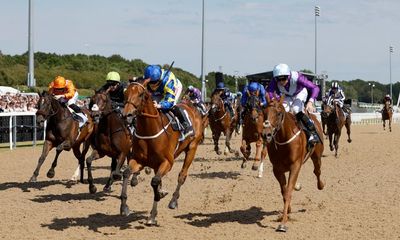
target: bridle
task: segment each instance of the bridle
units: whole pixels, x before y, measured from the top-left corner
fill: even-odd
[[[157,110],[156,114],[150,114],[143,112],[144,104],[144,99],[147,93],[148,94],[149,94],[147,90],[144,85],[138,82],[134,82],[130,84],[141,86],[140,87],[144,90],[140,95],[140,105],[136,105],[134,102],[127,100],[125,101],[125,105],[128,104],[132,105],[136,110],[138,116],[142,116],[150,118],[158,118],[159,116],[159,111]],[[129,113],[128,116],[133,114]]]

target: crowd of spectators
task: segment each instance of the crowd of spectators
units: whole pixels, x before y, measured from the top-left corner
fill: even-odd
[[[36,107],[39,96],[34,94],[25,94],[17,93],[15,94],[7,92],[7,93],[0,95],[0,112],[36,112]]]

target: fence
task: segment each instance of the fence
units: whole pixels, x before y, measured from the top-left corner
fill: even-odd
[[[37,127],[36,124],[36,117],[35,112],[14,112],[12,113],[0,113],[0,143],[4,143],[9,142],[9,146],[11,150],[17,147],[17,142],[21,142],[32,141],[32,144],[35,145],[37,140],[45,140],[45,135],[46,121],[43,128]],[[352,113],[352,124],[358,125],[361,124],[367,125],[370,124],[382,124],[381,113],[377,112],[373,113]],[[392,123],[400,123],[400,113],[393,113]],[[320,115],[318,112],[317,117],[320,121]]]
[[[0,143],[5,143],[9,142],[9,146],[11,150],[17,146],[17,142],[21,142],[32,141],[32,145],[36,145],[36,141],[39,140],[45,139],[45,130],[46,125],[42,128],[36,126],[36,117],[35,112],[13,112],[9,113],[0,113]]]

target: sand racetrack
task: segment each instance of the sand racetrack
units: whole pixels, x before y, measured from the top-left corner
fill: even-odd
[[[170,210],[167,206],[176,185],[178,173],[183,163],[179,158],[172,170],[164,179],[163,185],[170,193],[159,204],[158,222],[160,226],[146,227],[144,222],[151,208],[153,195],[150,185],[151,175],[140,174],[140,185],[128,190],[128,204],[133,213],[127,217],[119,216],[121,181],[114,184],[112,193],[105,193],[101,191],[109,172],[109,159],[105,158],[94,162],[94,175],[98,193],[91,195],[88,191],[88,185],[82,184],[68,185],[67,181],[71,176],[77,164],[71,152],[63,152],[60,157],[55,177],[49,180],[46,175],[56,151],[52,151],[42,167],[37,183],[26,183],[31,176],[41,152],[42,146],[34,147],[20,147],[11,151],[6,148],[0,148],[0,239],[7,239],[197,239],[319,239],[400,239],[400,128],[396,123],[391,133],[383,131],[381,125],[353,126],[352,143],[347,143],[345,134],[341,138],[338,160],[329,149],[325,139],[325,156],[322,160],[322,178],[326,185],[324,190],[318,191],[311,161],[306,162],[301,171],[299,179],[304,189],[294,193],[288,233],[275,232],[283,205],[278,183],[273,176],[269,160],[267,160],[263,179],[258,179],[248,164],[247,169],[240,169],[241,158],[220,156],[215,154],[210,139],[206,139],[205,143],[199,147],[195,160],[189,171],[189,176],[181,191],[178,209]],[[234,137],[233,145],[235,149],[239,150],[239,137]]]

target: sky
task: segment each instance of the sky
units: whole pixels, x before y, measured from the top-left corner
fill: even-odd
[[[359,78],[368,81],[377,81],[384,84],[390,83],[390,57],[392,69],[392,83],[400,81],[400,32],[398,28],[400,21],[400,0],[395,0],[247,0],[205,0],[204,35],[204,72],[221,71],[227,74],[240,76],[272,70],[277,63],[286,63],[294,70],[310,69],[315,72],[315,23],[317,23],[317,73],[326,72],[331,80],[351,80]],[[175,60],[174,66],[189,71],[197,76],[201,75],[202,13],[202,0],[32,0],[34,15],[34,51],[48,52],[60,54],[83,53],[107,56],[118,54],[128,59],[140,59],[149,64],[168,64]],[[5,54],[22,54],[28,50],[28,0],[0,0],[0,50]],[[320,8],[320,16],[315,19],[314,8],[317,4]],[[394,52],[389,54],[389,46],[394,46]]]

